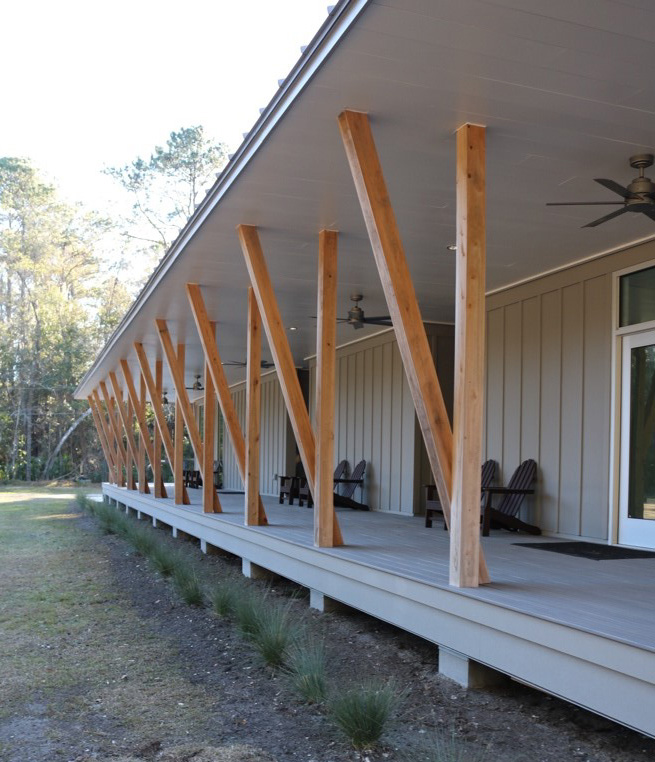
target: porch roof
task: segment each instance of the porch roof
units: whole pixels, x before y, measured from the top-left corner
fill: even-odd
[[[125,357],[137,372],[132,342],[142,341],[151,360],[162,355],[153,319],[167,318],[174,341],[186,342],[186,378],[202,371],[202,353],[184,291],[185,281],[202,284],[210,317],[218,322],[218,342],[224,360],[245,360],[247,275],[235,230],[237,223],[258,225],[285,325],[299,328],[288,336],[297,365],[315,350],[317,234],[322,227],[340,230],[338,310],[345,315],[352,291],[364,293],[363,308],[370,316],[387,312],[337,125],[337,115],[346,108],[369,112],[424,320],[450,321],[454,314],[454,261],[446,246],[455,239],[455,129],[465,121],[487,125],[487,284],[490,291],[654,236],[655,230],[645,215],[626,215],[599,228],[581,229],[594,215],[593,207],[546,208],[547,201],[616,199],[593,182],[593,177],[608,177],[627,184],[633,173],[626,162],[631,154],[651,150],[655,124],[653,89],[648,65],[655,51],[655,9],[607,1],[471,0],[341,0],[167,254],[79,386],[75,394],[82,399]],[[356,337],[349,325],[338,327],[339,344]],[[240,380],[243,371],[231,368],[230,381]],[[173,388],[165,372],[164,386]]]

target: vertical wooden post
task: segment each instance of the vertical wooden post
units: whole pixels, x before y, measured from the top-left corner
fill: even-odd
[[[139,409],[137,417],[137,425],[139,426],[138,451],[138,463],[137,467],[138,475],[138,488],[140,493],[144,494],[150,491],[146,476],[146,453],[145,436],[148,435],[142,428],[141,421],[145,416],[145,406],[146,402],[145,395],[145,384],[141,376],[140,397],[138,401],[138,405]]]
[[[205,361],[204,374],[204,416],[203,449],[204,464],[203,473],[203,512],[208,513],[214,513],[216,506],[216,494],[213,482],[213,473],[215,442],[215,400],[214,387],[208,365]],[[211,329],[215,332],[215,324],[211,323]]]
[[[453,425],[454,455],[450,539],[450,584],[462,587],[478,586],[481,488],[479,473],[482,460],[482,443],[484,382],[486,233],[485,228],[485,127],[465,124],[457,132],[456,223],[457,227],[454,408]]]
[[[154,494],[156,498],[162,498],[167,496],[164,485],[162,470],[162,437],[158,426],[155,424],[153,432],[153,459],[151,462],[153,470]],[[155,378],[156,392],[158,399],[162,400],[163,390],[163,369],[162,360],[158,359],[155,363]],[[141,383],[143,384],[145,380],[143,374],[141,374]]]
[[[452,487],[453,436],[404,251],[367,114],[361,112],[345,111],[339,116],[339,127],[389,310],[408,382],[446,522],[450,527],[450,510]],[[484,555],[480,549],[479,558],[479,582],[489,582]]]
[[[118,485],[118,476],[119,464],[115,446],[115,441],[111,431],[111,427],[107,422],[107,418],[104,412],[97,389],[93,389],[92,395],[99,417],[103,430],[112,462],[113,468],[113,483]]]
[[[337,517],[334,508],[334,426],[336,343],[336,312],[338,235],[336,231],[322,230],[319,235],[319,259],[318,282],[317,323],[316,417],[316,480],[314,502],[314,544],[319,547],[332,547],[343,543]]]
[[[260,414],[261,392],[261,326],[259,312],[252,287],[248,287],[248,294],[247,373],[246,390],[246,440],[245,525],[259,525],[259,477],[260,455]]]
[[[100,387],[107,410],[107,413],[113,438],[114,445],[117,455],[118,472],[117,475],[117,486],[123,487],[125,484],[123,468],[127,466],[127,460],[125,448],[117,419],[118,413],[115,409],[114,399],[110,397],[105,382],[101,380]]]
[[[141,379],[140,398],[137,394],[129,364],[126,359],[121,359],[120,364],[129,398],[132,404],[137,420],[139,427],[139,453],[137,453],[137,462],[140,457],[141,447],[151,463],[153,459],[153,449],[146,418],[146,390],[143,377]],[[143,474],[139,476],[140,481],[143,476],[143,485],[138,488],[148,494],[150,490],[145,473],[146,465],[144,456],[143,467]]]
[[[134,471],[137,467],[138,459],[138,451],[135,458],[134,447],[134,411],[132,402],[128,397],[127,404],[127,412],[128,428],[126,428],[126,437],[129,445],[128,450],[128,462],[129,460],[127,479],[127,489],[136,490],[137,486],[135,480]],[[122,399],[119,403],[119,411],[123,404]]]
[[[208,365],[225,423],[225,427],[233,448],[238,469],[244,484],[246,480],[245,449],[245,440],[221,361],[215,334],[212,330],[199,284],[189,282],[186,286],[187,294],[203,349],[205,360]],[[259,505],[259,525],[267,525],[267,519],[261,495],[258,499]]]
[[[123,400],[123,394],[114,371],[110,371],[109,376],[110,382],[115,396],[118,418],[118,432],[122,438],[120,433],[121,421],[125,433],[126,441],[125,460],[127,484],[127,488],[132,490],[136,489],[134,478],[134,474],[133,467],[137,460],[137,452],[134,444],[133,425],[134,411],[132,405],[132,399],[128,397],[129,402],[128,409],[125,408]]]
[[[92,395],[89,395],[87,398],[92,414],[96,428],[103,452],[108,468],[108,478],[111,483],[113,480],[114,464],[109,450],[108,443],[105,437],[104,431],[96,405]]]
[[[180,398],[180,394],[176,392],[175,407],[174,430],[174,485],[175,483],[174,498],[175,504],[184,504],[183,462],[183,452],[184,422]],[[183,371],[185,360],[185,344],[178,344],[177,349],[177,361]]]

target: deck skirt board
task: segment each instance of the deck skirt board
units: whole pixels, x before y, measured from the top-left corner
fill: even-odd
[[[448,585],[448,534],[439,527],[424,529],[422,519],[384,513],[338,510],[339,520],[348,544],[338,548],[316,548],[313,544],[313,512],[296,506],[279,505],[275,499],[264,498],[269,527],[244,527],[243,494],[221,494],[223,514],[202,514],[202,490],[189,490],[191,505],[176,507],[172,499],[161,499],[105,484],[104,494],[172,526],[328,596],[437,643],[456,650],[481,663],[655,737],[655,719],[647,709],[655,699],[655,559],[617,560],[610,567],[584,559],[547,553],[528,553],[512,546],[516,534],[495,532],[483,543],[494,582],[481,588],[454,588]]]

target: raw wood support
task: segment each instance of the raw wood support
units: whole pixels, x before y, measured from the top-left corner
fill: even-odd
[[[145,381],[140,373],[140,394],[138,403],[135,407],[137,414],[137,423],[142,419],[146,425],[144,429],[139,422],[139,449],[140,465],[141,469],[139,479],[143,478],[143,492],[150,495],[150,488],[148,483],[146,467],[146,461],[147,449],[146,442],[150,443],[150,437],[147,425],[146,416],[146,408],[147,402]]]
[[[344,544],[334,506],[334,481],[333,477],[334,447],[336,341],[336,321],[337,267],[338,233],[334,231],[322,230],[319,235],[319,254],[317,320],[316,412],[316,480],[314,502],[314,544],[319,547],[331,547]]]
[[[118,460],[119,469],[118,470],[118,486],[125,486],[123,471],[123,467],[127,472],[127,458],[125,446],[123,442],[118,420],[117,421],[118,413],[114,409],[114,401],[109,394],[105,382],[101,380],[100,387],[106,407],[111,429],[113,434]]]
[[[204,419],[203,454],[204,458],[203,497],[203,512],[208,513],[214,512],[215,504],[215,493],[213,487],[215,424],[215,400],[214,389],[208,365],[205,361],[204,372],[204,385],[205,389],[204,400]],[[210,326],[215,332],[215,323]]]
[[[315,442],[307,408],[303,397],[289,344],[286,336],[256,227],[247,225],[239,225],[237,229],[250,279],[255,295],[287,409],[310,491],[314,497],[315,479]]]
[[[182,454],[181,446],[178,450],[178,407],[187,430],[199,467],[205,488],[209,488],[213,495],[214,512],[222,512],[218,495],[213,485],[213,480],[210,473],[207,480],[204,470],[203,448],[202,441],[185,386],[184,378],[185,360],[185,346],[179,343],[176,354],[166,322],[162,319],[156,319],[155,321],[162,346],[172,377],[176,393],[176,481],[178,474],[178,454],[181,460]],[[180,440],[182,440],[182,426],[179,425]]]
[[[453,429],[454,450],[450,537],[450,583],[462,587],[478,586],[481,488],[478,465],[482,462],[482,443],[484,380],[485,324],[485,127],[466,124],[457,131],[456,225],[457,229],[454,404]]]
[[[135,409],[139,430],[140,452],[143,447],[153,468],[154,475],[154,450],[149,433],[146,416],[146,391],[145,380],[142,373],[140,384],[140,397],[137,397],[136,390],[132,374],[127,360],[121,359],[120,364],[125,382],[129,398]],[[144,462],[144,491],[148,493],[149,489],[145,475],[145,460]]]
[[[132,445],[128,453],[129,466],[127,476],[127,487],[132,490],[136,490],[135,471],[138,461],[138,454],[136,446],[134,443],[134,410],[131,400],[127,399],[127,418],[129,422],[129,429],[126,429],[126,436],[128,440]],[[121,400],[120,409],[124,406]]]
[[[107,421],[97,389],[92,390],[92,394],[105,436],[112,461],[114,474],[113,482],[117,485],[119,480],[118,474],[119,470],[119,465],[118,456],[116,452],[115,441],[111,428]]]
[[[208,317],[201,290],[199,284],[189,283],[186,286],[187,294],[202,346],[206,362],[210,370],[214,388],[216,392],[228,435],[230,439],[241,478],[245,486],[246,476],[245,453],[245,440],[222,364],[215,335],[211,328],[211,323]],[[259,510],[259,525],[268,524],[262,500],[258,496]]]
[[[247,373],[246,388],[246,467],[245,490],[245,525],[259,525],[259,493],[260,435],[261,383],[261,324],[259,312],[252,287],[248,287]]]
[[[184,492],[186,488],[184,485],[184,464],[183,457],[184,435],[184,420],[181,403],[178,395],[176,393],[174,416],[174,483],[175,487],[174,496],[174,500],[176,504],[184,504]],[[185,350],[184,345],[178,344],[177,351],[177,357],[182,361],[182,367],[184,367],[185,355]],[[178,359],[174,359],[174,365],[177,366]]]
[[[345,111],[339,117],[339,127],[392,321],[409,386],[447,524],[450,525],[453,443],[452,432],[432,356],[429,347],[402,243],[367,115],[361,112]],[[479,582],[489,582],[483,553],[480,548],[479,563]]]
[[[141,432],[141,428],[137,421],[139,428],[138,447],[137,475],[139,492],[143,494],[150,492],[146,477],[146,451],[144,439],[140,432]]]
[[[157,360],[158,382],[156,386],[145,351],[141,343],[135,341],[134,346],[141,371],[146,384],[155,416],[156,428],[163,444],[166,456],[172,471],[174,471],[175,454],[174,447],[163,408],[160,372],[161,368],[161,361]],[[189,499],[185,488],[183,488],[183,504],[189,504]],[[155,436],[154,457],[158,455],[156,438]],[[157,479],[154,484],[157,485]]]
[[[131,457],[131,461],[128,457],[129,464],[127,468],[128,474],[128,485],[130,481],[130,474],[132,471],[132,460],[135,464],[138,460],[138,456],[134,440],[133,431],[133,418],[129,414],[129,410],[126,410],[122,399],[122,391],[118,383],[118,380],[114,371],[110,371],[109,375],[110,381],[115,397],[119,415],[121,421],[125,432],[128,452]],[[130,406],[132,406],[132,400],[128,397],[130,400]]]
[[[153,428],[153,459],[151,462],[153,470],[154,493],[156,498],[167,497],[167,493],[164,483],[162,468],[162,437],[159,428],[156,424]],[[157,359],[155,363],[155,384],[157,399],[163,400],[163,360]],[[142,386],[145,382],[145,378],[141,373],[141,380]]]
[[[103,452],[108,468],[108,476],[110,483],[112,480],[112,474],[114,470],[114,465],[105,436],[97,409],[92,395],[89,395],[87,398],[92,414],[96,428]]]

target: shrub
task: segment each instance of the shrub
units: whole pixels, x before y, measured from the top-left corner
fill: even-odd
[[[201,606],[204,602],[204,594],[199,575],[193,566],[187,562],[182,557],[178,555],[173,570],[172,576],[175,587],[182,598],[187,604],[195,606]]]
[[[401,695],[393,682],[375,683],[353,687],[343,693],[333,696],[329,703],[330,716],[334,722],[350,740],[354,748],[359,749],[371,746],[379,740],[392,713],[400,703]]]
[[[326,649],[323,640],[313,641],[308,637],[293,642],[288,650],[285,671],[293,688],[309,703],[320,703],[324,701],[327,693],[326,664]]]

